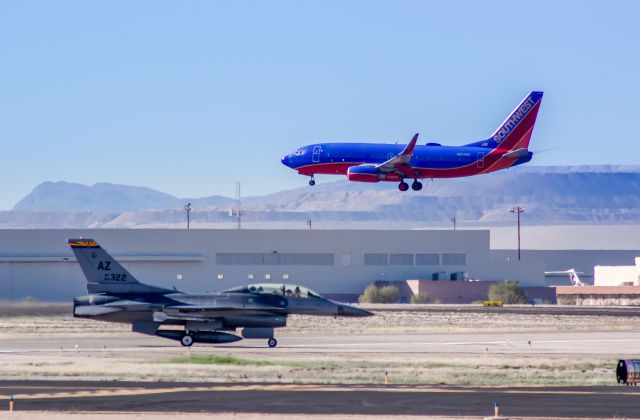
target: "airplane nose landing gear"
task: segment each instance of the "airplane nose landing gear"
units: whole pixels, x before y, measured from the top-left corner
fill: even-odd
[[[415,191],[419,191],[421,190],[423,186],[422,183],[415,179],[411,186],[411,188]]]
[[[309,180],[309,184],[310,186],[314,186],[315,184],[314,176],[312,175],[311,174],[311,179]]]
[[[409,185],[405,182],[403,181],[398,185],[398,189],[401,191],[407,191],[409,189]]]
[[[268,346],[271,348],[273,348],[277,346],[277,340],[273,338],[270,338],[268,341]]]

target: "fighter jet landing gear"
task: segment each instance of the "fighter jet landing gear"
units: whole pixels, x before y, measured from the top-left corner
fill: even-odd
[[[403,179],[398,186],[398,189],[403,192],[408,190],[409,188],[409,186]]]
[[[190,347],[193,343],[194,341],[192,335],[188,332],[187,332],[181,337],[180,341],[182,346],[185,347]]]
[[[311,179],[309,180],[309,184],[310,186],[314,186],[315,184],[314,175],[311,175]]]
[[[423,186],[421,182],[420,183],[417,179],[412,183],[411,188],[415,191],[419,191],[421,190]]]
[[[271,348],[273,348],[277,346],[277,340],[273,338],[270,338],[268,341],[268,346]]]

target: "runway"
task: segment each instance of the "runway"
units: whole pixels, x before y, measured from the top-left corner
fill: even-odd
[[[343,334],[285,335],[278,337],[278,348],[268,349],[265,340],[244,340],[238,343],[213,345],[195,344],[191,349],[221,349],[240,354],[265,349],[266,354],[307,353],[375,353],[391,351],[395,354],[410,353],[478,353],[493,352],[527,354],[617,354],[624,355],[630,350],[640,348],[640,331],[623,331],[499,332],[459,333],[430,333],[414,334],[400,333],[378,334]],[[113,352],[147,352],[151,349],[160,352],[182,349],[178,342],[158,337],[127,333],[117,337],[79,337],[3,338],[0,350],[0,355],[59,353],[61,348],[63,352],[83,353],[108,351]]]
[[[6,322],[5,331],[0,338],[0,412],[10,395],[14,395],[17,410],[127,413],[136,412],[237,413],[283,415],[368,415],[490,416],[497,400],[506,416],[640,418],[640,388],[615,385],[615,366],[619,358],[639,358],[640,332],[632,319],[621,318],[621,322],[595,320],[598,327],[585,331],[579,319],[555,318],[512,319],[516,315],[486,316],[474,326],[491,323],[493,330],[416,332],[412,321],[393,314],[361,328],[360,324],[334,324],[333,318],[278,331],[278,347],[269,349],[265,340],[248,340],[222,345],[197,344],[187,350],[175,341],[134,333],[105,324],[65,318],[33,321],[16,318]],[[175,361],[195,357],[227,357],[244,362],[238,365],[215,361],[203,363]],[[559,331],[519,330],[517,322],[539,325],[555,320]],[[453,314],[436,319],[443,329],[460,324],[460,316]],[[432,320],[415,317],[423,325]]]
[[[284,414],[351,414],[402,415],[491,416],[495,400],[499,402],[502,414],[510,416],[579,417],[640,417],[640,387],[543,387],[489,388],[430,386],[370,386],[271,384],[212,384],[190,383],[20,381],[0,381],[0,393],[5,400],[13,394],[17,410],[85,411],[90,412],[157,412],[218,413],[222,412]]]

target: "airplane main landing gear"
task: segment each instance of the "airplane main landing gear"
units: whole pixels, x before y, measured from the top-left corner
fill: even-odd
[[[314,176],[312,175],[311,174],[311,179],[309,180],[309,184],[310,186],[314,186],[315,184]]]
[[[409,185],[403,180],[403,182],[402,180],[398,186],[398,189],[401,191],[407,191],[409,189]]]
[[[182,346],[185,347],[190,347],[193,343],[193,337],[187,332],[181,337],[180,341]]]
[[[416,179],[412,184],[411,187],[414,191],[420,191],[422,188],[423,184]]]
[[[268,346],[271,348],[273,348],[277,346],[277,340],[273,338],[270,338],[268,341]]]

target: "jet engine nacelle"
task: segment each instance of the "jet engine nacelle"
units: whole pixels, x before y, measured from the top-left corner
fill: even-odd
[[[379,182],[387,176],[379,170],[375,165],[370,165],[364,164],[362,165],[352,166],[348,168],[347,176],[350,181],[363,182]]]

